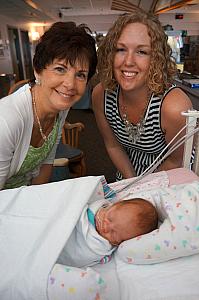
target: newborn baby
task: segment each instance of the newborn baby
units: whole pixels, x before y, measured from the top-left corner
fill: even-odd
[[[143,199],[139,198],[128,200],[123,200],[119,202],[113,204],[103,205],[97,212],[95,218],[96,229],[99,234],[106,239],[113,245],[118,245],[122,242],[140,235],[142,235],[152,231],[157,228],[158,216],[155,207],[149,202]]]
[[[59,257],[57,262],[66,265],[76,267],[84,267],[109,261],[112,253],[121,242],[152,231],[157,228],[158,220],[158,216],[155,208],[149,201],[139,198],[127,200],[122,200],[113,204],[106,200],[98,200],[86,206],[83,211],[70,237],[64,247]]]

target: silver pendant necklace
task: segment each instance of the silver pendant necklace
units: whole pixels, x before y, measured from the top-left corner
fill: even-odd
[[[39,129],[42,139],[46,142],[47,138],[48,138],[44,133],[39,119],[36,106],[34,91],[32,91],[32,96],[33,108],[34,114],[36,118],[36,119]]]
[[[124,123],[126,134],[127,132],[129,142],[134,143],[134,144],[139,141],[140,141],[141,136],[145,131],[146,116],[146,112],[148,107],[149,102],[151,98],[151,94],[150,92],[147,98],[147,102],[139,122],[136,125],[132,124],[128,117],[127,111],[127,107],[125,105],[121,105],[122,119]],[[122,99],[123,101],[123,97],[122,95]]]
[[[125,112],[122,116],[125,127],[125,130],[128,136],[128,140],[133,143],[135,143],[140,140],[141,135],[145,132],[145,127],[144,129],[145,122],[145,118],[141,118],[141,120],[135,125],[132,124],[128,119],[128,117],[126,113]]]

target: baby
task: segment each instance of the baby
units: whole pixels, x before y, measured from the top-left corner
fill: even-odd
[[[111,244],[117,246],[124,241],[150,232],[157,228],[158,218],[157,213],[155,208],[149,201],[139,198],[133,199],[120,201],[110,205],[106,205],[101,207],[97,212],[95,216],[95,223],[97,232],[104,238],[108,240]]]
[[[155,208],[149,201],[139,198],[127,200],[122,200],[113,204],[106,200],[98,200],[86,206],[83,211],[70,237],[64,247],[59,257],[57,262],[68,266],[79,267],[87,267],[101,262],[101,263],[109,261],[112,253],[121,242],[150,232],[157,228],[158,220],[158,216]]]

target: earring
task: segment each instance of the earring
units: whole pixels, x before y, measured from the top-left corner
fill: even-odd
[[[41,85],[41,80],[39,79],[35,79],[35,84],[37,85]]]

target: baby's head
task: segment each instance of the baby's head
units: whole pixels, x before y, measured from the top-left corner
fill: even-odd
[[[157,228],[158,221],[158,217],[157,212],[155,208],[149,201],[139,198],[133,199],[120,201],[109,206],[100,208],[96,214],[96,228],[99,234],[106,239],[113,245],[118,245],[124,241],[150,232]]]

